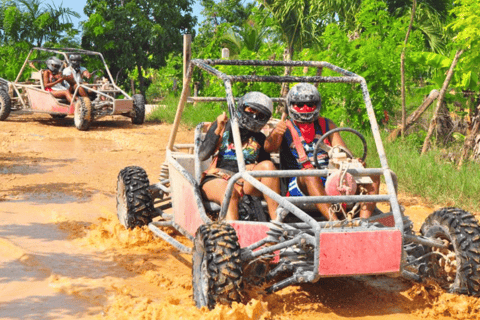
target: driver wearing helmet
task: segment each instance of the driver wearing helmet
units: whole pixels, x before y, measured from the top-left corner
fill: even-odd
[[[81,66],[82,58],[81,54],[72,54],[69,56],[70,64],[68,67],[63,70],[63,76],[64,76],[69,89],[72,94],[73,94],[79,84],[83,83],[83,78],[90,79],[91,75],[87,69]],[[87,92],[80,86],[78,91],[80,96],[88,97]]]
[[[213,155],[213,159],[209,169],[205,171],[201,183],[201,188],[205,198],[218,204],[222,203],[226,190],[229,178],[239,171],[230,121],[224,111],[211,125],[199,149],[199,156],[202,161]],[[270,118],[273,110],[273,102],[269,97],[260,92],[248,92],[238,102],[235,115],[238,121],[242,145],[242,150],[247,170],[276,170],[275,166],[270,159],[270,155],[264,149],[265,135],[260,131]],[[226,220],[239,220],[238,206],[240,199],[245,195],[261,197],[262,193],[246,181],[240,180],[235,184],[227,211]],[[257,179],[275,192],[280,193],[280,182],[278,178],[261,177]],[[276,215],[275,211],[278,205],[275,201],[263,194],[268,206],[268,212],[271,219],[275,219]]]
[[[321,97],[316,87],[307,83],[299,83],[291,88],[287,96],[287,107],[289,119],[285,121],[280,121],[265,142],[265,151],[270,152],[277,152],[281,147],[281,162],[283,168],[296,170],[301,169],[315,169],[315,164],[313,158],[314,148],[320,137],[328,131],[337,127],[331,120],[319,116],[321,105]],[[325,178],[312,176],[291,177],[288,184],[288,196],[299,196],[306,195],[313,196],[321,196],[326,195],[325,188]],[[328,220],[338,220],[337,215],[330,208],[330,204],[324,203],[316,203],[317,208]],[[339,133],[335,132],[325,139],[324,143],[330,146],[340,146],[348,150]],[[375,203],[363,203],[360,210],[360,218],[369,218],[375,209]],[[328,154],[322,149],[316,156],[321,169],[327,168],[329,161]],[[373,184],[366,186],[367,192],[371,194],[378,194],[379,182],[379,176],[372,176]]]
[[[47,69],[42,72],[43,81],[45,90],[50,92],[56,98],[62,98],[66,99],[70,104],[72,100],[72,95],[65,86],[61,85],[65,78],[60,72],[62,61],[56,57],[52,56],[46,60]]]

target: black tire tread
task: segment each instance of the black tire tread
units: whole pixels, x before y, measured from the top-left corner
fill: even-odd
[[[133,106],[134,110],[132,119],[132,123],[135,124],[140,125],[144,123],[145,115],[145,101],[143,95],[139,94],[135,94],[132,98],[134,102]]]
[[[225,304],[229,304],[234,301],[241,301],[243,286],[243,274],[240,253],[240,247],[236,233],[231,225],[224,223],[216,222],[200,226],[197,232],[195,242],[195,248],[199,247],[204,248],[207,259],[208,270],[209,272],[207,307],[213,309],[217,303]],[[198,308],[202,307],[201,292],[197,285],[196,280],[200,277],[194,273],[199,272],[199,268],[194,265],[192,269],[193,277],[194,299]],[[198,241],[201,245],[197,246]]]
[[[93,111],[90,99],[86,97],[78,97],[75,107],[74,123],[76,128],[81,131],[85,131],[88,130],[93,120]],[[79,111],[76,110],[79,105]],[[77,116],[77,111],[79,113]]]
[[[123,182],[125,189],[125,196],[127,207],[127,218],[125,228],[132,229],[138,226],[140,227],[149,224],[152,220],[152,214],[154,210],[152,198],[148,190],[149,184],[149,180],[147,174],[143,168],[136,166],[130,166],[121,170],[118,176],[118,180]]]
[[[7,119],[11,111],[11,100],[9,94],[5,90],[1,89],[0,90],[0,121]]]
[[[422,235],[428,235],[428,231],[433,227],[437,226],[447,231],[453,245],[457,259],[457,274],[456,274],[458,286],[452,289],[452,292],[476,296],[480,296],[480,227],[475,217],[470,213],[459,208],[447,207],[434,212],[427,218],[421,228]]]

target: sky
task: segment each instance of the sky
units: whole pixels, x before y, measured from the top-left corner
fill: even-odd
[[[78,22],[87,20],[87,18],[83,11],[86,4],[87,0],[73,0],[75,1],[69,0],[44,0],[44,4],[53,3],[57,7],[61,6],[65,8],[69,8],[77,12],[81,15],[81,19],[74,19],[73,22],[78,28]],[[198,21],[197,26],[203,19],[201,12],[203,8],[198,0],[194,4],[193,9],[193,13],[197,18]],[[196,29],[198,30],[198,26]]]

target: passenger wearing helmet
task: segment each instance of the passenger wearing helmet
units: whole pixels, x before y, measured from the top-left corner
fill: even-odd
[[[51,92],[52,95],[57,98],[62,98],[66,99],[70,104],[72,100],[72,94],[68,90],[62,83],[65,79],[60,72],[62,61],[56,57],[52,56],[46,60],[47,69],[42,72],[43,81],[45,90]]]
[[[205,198],[221,205],[227,187],[228,179],[234,174],[239,172],[233,139],[231,124],[224,111],[212,124],[208,130],[199,150],[199,156],[202,161],[213,155],[213,159],[209,169],[205,171],[201,183],[201,188]],[[238,102],[235,115],[238,120],[242,145],[243,154],[247,170],[276,170],[275,166],[270,159],[270,155],[264,150],[265,135],[260,131],[270,118],[273,110],[273,102],[268,96],[259,92],[251,92],[244,95]],[[243,195],[249,195],[261,198],[262,194],[249,183],[243,180],[236,183],[230,201],[226,216],[227,220],[239,220],[238,205]],[[275,192],[280,193],[280,183],[278,178],[261,177],[260,181]],[[271,219],[275,219],[276,215],[275,211],[278,205],[275,201],[264,195],[268,207],[268,211]]]
[[[315,86],[307,83],[299,83],[291,88],[287,96],[287,108],[289,120],[279,122],[266,140],[265,147],[266,152],[276,152],[281,149],[281,160],[282,168],[289,169],[314,169],[315,164],[313,158],[314,147],[322,135],[336,126],[332,121],[319,115],[321,107],[321,97]],[[324,186],[326,178],[322,177],[293,177],[289,179],[287,196],[300,196],[304,195],[317,196],[326,195]],[[340,146],[346,149],[348,148],[338,132],[331,134],[323,143],[331,146]],[[330,210],[330,204],[324,203],[316,203],[317,208],[328,220],[338,220],[336,214]],[[375,208],[375,203],[363,203],[360,212],[360,218],[369,218]],[[322,150],[316,155],[321,169],[326,168],[329,162],[328,154]],[[367,187],[369,194],[378,194],[379,176],[370,178],[375,182]]]
[[[68,85],[69,91],[73,94],[79,84],[83,83],[83,78],[90,79],[91,75],[87,69],[81,66],[82,56],[78,54],[72,54],[69,56],[70,64],[68,67],[63,70],[63,74]],[[88,95],[84,88],[80,87],[78,91],[79,95],[83,97],[88,97]]]

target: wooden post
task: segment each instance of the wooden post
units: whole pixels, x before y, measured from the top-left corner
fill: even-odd
[[[229,49],[227,48],[223,48],[221,52],[221,58],[224,59],[229,59]]]
[[[437,122],[438,114],[443,102],[449,83],[453,75],[454,69],[457,63],[460,56],[463,52],[463,50],[458,50],[456,53],[446,77],[446,78],[441,89],[436,108],[429,127],[422,149],[421,153],[422,155],[427,151],[429,147],[430,141],[429,141],[432,135]]]
[[[135,89],[134,80],[132,77],[130,80],[132,95],[136,94]]]
[[[199,82],[195,82],[194,85],[194,97],[197,97],[198,95],[198,90]],[[198,104],[197,103],[196,100],[193,104],[194,105]]]
[[[189,34],[185,34],[183,40],[183,46],[184,44],[183,53],[183,83],[182,81],[183,86],[185,86],[187,81],[186,76],[187,78],[187,71],[190,64],[191,56],[191,35]],[[188,94],[189,96],[189,91]]]

